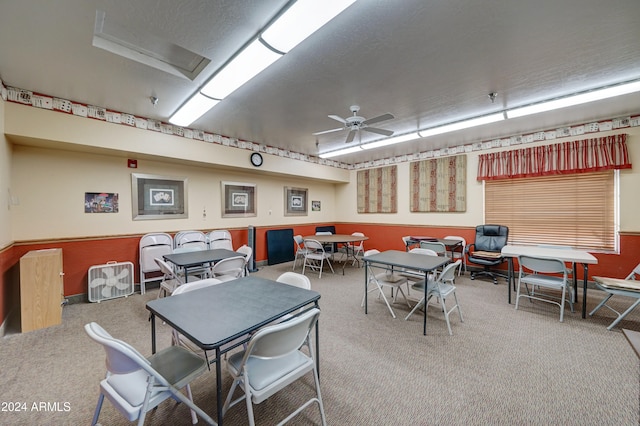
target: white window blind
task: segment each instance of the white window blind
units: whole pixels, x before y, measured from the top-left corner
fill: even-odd
[[[548,176],[528,178],[485,181],[485,223],[505,225],[509,227],[509,244],[543,244],[571,246],[578,249],[605,251],[615,251],[616,245],[615,171]]]

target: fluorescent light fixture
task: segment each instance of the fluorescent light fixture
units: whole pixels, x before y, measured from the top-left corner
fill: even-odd
[[[204,86],[201,92],[207,96],[217,99],[223,99],[255,76],[281,57],[281,55],[271,50],[261,43],[257,38],[236,56],[217,74]]]
[[[353,3],[356,0],[298,0],[288,9],[271,25],[261,34],[261,38],[269,45],[280,52],[287,53],[297,45],[332,19]]]
[[[321,153],[319,155],[320,158],[329,158],[337,156],[344,155],[356,152],[361,152],[364,147],[363,145],[356,145],[358,146],[354,146],[329,152]]]
[[[198,92],[193,96],[174,113],[169,120],[170,123],[180,126],[187,126],[199,118],[220,101],[218,100],[207,97]]]
[[[418,133],[420,137],[427,137],[450,132],[500,121],[505,119],[504,113],[501,112],[480,117],[470,119],[432,128],[421,130]]]
[[[538,103],[518,108],[507,110],[506,114],[508,118],[514,118],[528,115],[557,109],[581,104],[613,97],[640,91],[640,80],[633,82],[607,87],[552,100]]]
[[[380,140],[361,145],[365,149],[370,149],[382,147],[395,144],[404,142],[420,138],[419,134],[414,132],[414,133],[407,134],[393,137]]]

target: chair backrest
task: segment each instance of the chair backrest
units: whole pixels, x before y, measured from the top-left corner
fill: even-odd
[[[246,245],[243,245],[237,249],[236,252],[243,254],[245,258],[247,263],[249,262],[252,256],[253,252],[252,248]]]
[[[420,248],[429,249],[433,251],[438,255],[442,255],[446,254],[446,246],[442,243],[438,242],[426,241],[421,241],[420,244]]]
[[[369,249],[364,252],[364,257],[380,253],[380,251],[376,249]]]
[[[409,251],[411,253],[413,253],[425,255],[436,256],[437,258],[438,254],[434,250],[426,248],[414,248]]]
[[[223,281],[219,280],[215,278],[208,278],[202,280],[194,281],[184,284],[178,287],[173,291],[172,296],[175,296],[187,292],[203,288],[222,283]]]
[[[188,231],[181,231],[176,234],[174,238],[174,242],[175,248],[189,246],[195,246],[200,248],[204,250],[207,248],[207,237],[203,232],[199,231],[190,230]]]
[[[567,278],[567,271],[564,261],[557,259],[547,259],[530,256],[522,255],[518,257],[518,262],[520,266],[520,271],[522,272],[524,268],[533,272],[553,274],[557,273],[559,274],[563,274],[565,279]]]
[[[127,343],[114,338],[97,323],[92,322],[85,325],[85,331],[92,339],[103,346],[106,354],[106,367],[109,373],[118,375],[121,374],[128,374],[143,369],[147,371],[153,370],[146,358],[140,354],[137,350]],[[147,388],[143,385],[142,389]]]
[[[251,356],[261,358],[278,358],[283,357],[299,349],[305,342],[310,332],[315,325],[320,314],[320,309],[314,308],[305,312],[286,321],[273,325],[266,326],[260,329],[253,335],[248,344],[244,359],[245,361]]]
[[[356,248],[360,250],[364,250],[364,241],[360,241],[359,243],[355,242],[356,243],[353,243]],[[365,236],[364,233],[358,232],[354,232],[350,235],[354,236],[363,237]]]
[[[158,266],[160,271],[164,274],[166,280],[167,279],[174,279],[180,282],[182,282],[182,281],[168,263],[163,260],[159,258],[155,258],[154,260],[155,262]]]
[[[215,263],[211,270],[214,275],[227,275],[241,277],[245,267],[246,260],[244,256],[235,256],[233,257],[225,258]]]
[[[452,283],[455,279],[457,269],[462,262],[460,259],[455,262],[449,263],[438,276],[437,279],[438,282],[447,282]]]
[[[296,245],[297,250],[302,250],[304,247],[304,240],[302,236],[303,235],[296,235],[293,237]]]
[[[466,245],[466,240],[465,238],[460,236],[451,235],[449,236],[445,236],[444,239],[461,241],[461,246],[463,251]]]
[[[223,249],[233,250],[233,243],[231,233],[227,230],[214,230],[208,233],[208,240],[209,248],[214,249],[222,248]]]
[[[332,235],[333,233],[329,231],[319,231],[314,234],[316,235]]]
[[[640,262],[625,279],[628,280],[635,280],[639,278],[640,278]]]
[[[500,225],[495,225],[488,224],[484,225],[480,225],[476,227],[475,244],[475,250],[480,251],[499,252],[507,244],[508,238],[508,227]]]
[[[154,260],[156,258],[161,258],[167,254],[171,254],[173,250],[173,239],[169,234],[163,233],[150,233],[141,237],[139,244],[139,253],[140,271],[144,273],[149,272],[154,272],[160,270]]]
[[[325,251],[323,245],[318,241],[314,239],[305,239],[304,241],[304,245],[307,250],[318,252],[325,253]]]
[[[317,226],[315,229],[316,234],[319,232],[329,232],[330,234],[334,234],[336,233],[335,226],[331,225],[327,226]]]
[[[309,290],[311,289],[311,282],[309,278],[305,275],[293,272],[286,272],[277,277],[276,281],[297,287]]]

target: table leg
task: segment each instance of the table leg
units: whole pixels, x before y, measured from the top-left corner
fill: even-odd
[[[573,284],[574,288],[573,297],[573,302],[576,303],[578,302],[577,293],[578,286],[577,281],[577,264],[573,261],[572,266]]]
[[[429,272],[424,270],[425,274],[425,278],[424,276],[425,281],[424,290],[424,302],[423,329],[423,335],[427,336],[426,335],[426,325],[427,319],[426,321],[427,314],[427,310],[426,305],[427,301],[428,276]]]
[[[151,325],[152,348],[152,354],[156,354],[156,339],[155,320],[155,314],[151,313],[150,319]]]
[[[583,298],[582,315],[583,320],[586,316],[586,312],[587,292],[588,270],[588,264],[584,263],[583,266],[584,273],[583,284]],[[574,276],[575,278],[575,274],[574,272]],[[577,298],[577,293],[576,296]]]
[[[365,259],[364,263],[365,273],[364,297],[365,305],[365,314],[369,313],[367,307],[368,303],[368,296],[367,298],[368,292],[368,267],[368,263]]]
[[[513,263],[513,257],[508,257],[508,302],[509,304],[513,303],[511,302],[512,296],[511,298],[512,290],[512,279],[515,286],[514,268]]]
[[[223,422],[223,412],[222,391],[221,354],[220,346],[216,350],[216,390],[217,412],[217,421],[219,426],[222,426]]]

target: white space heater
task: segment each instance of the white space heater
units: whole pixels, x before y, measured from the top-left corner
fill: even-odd
[[[88,298],[90,302],[98,302],[105,300],[121,297],[126,297],[134,292],[134,267],[132,262],[119,262],[112,261],[102,265],[91,266],[88,271]]]

